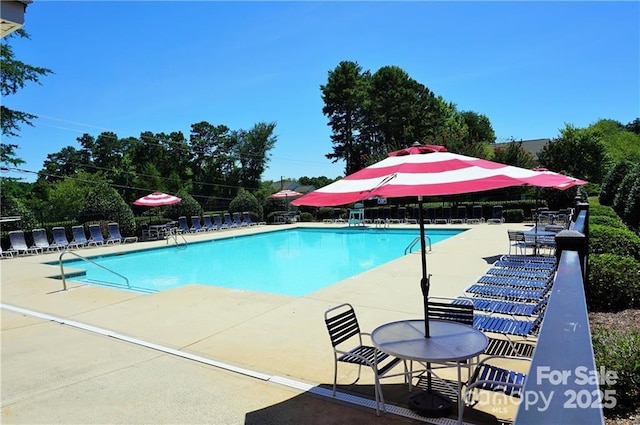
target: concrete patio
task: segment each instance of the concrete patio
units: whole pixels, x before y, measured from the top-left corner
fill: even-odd
[[[333,356],[322,317],[326,308],[347,301],[354,305],[362,328],[367,332],[386,322],[423,316],[420,276],[420,254],[416,252],[300,298],[211,287],[194,284],[153,294],[142,294],[103,287],[72,285],[64,292],[60,280],[47,278],[59,274],[59,267],[41,263],[58,259],[59,252],[0,261],[2,284],[2,422],[7,424],[140,423],[221,424],[376,424],[422,423],[429,419],[390,413],[377,417],[371,408],[323,397],[333,378]],[[507,228],[524,229],[524,224],[425,226],[470,229],[465,232],[435,245],[428,255],[428,269],[432,276],[431,296],[458,296],[500,256],[508,251]],[[79,250],[85,256],[165,246],[165,240]],[[189,242],[225,236],[274,230],[280,226],[255,226],[250,228],[185,236]],[[401,379],[382,382],[388,403],[401,405],[407,390]],[[373,393],[371,374],[364,370],[360,383],[352,386],[342,385],[338,390],[358,397]],[[495,423],[493,415],[467,408],[464,420],[477,423]],[[356,375],[356,368],[340,367],[339,383],[348,384]],[[343,225],[301,223],[296,226],[329,228]],[[500,412],[500,416],[508,417],[513,412]],[[403,224],[391,227],[417,227]]]

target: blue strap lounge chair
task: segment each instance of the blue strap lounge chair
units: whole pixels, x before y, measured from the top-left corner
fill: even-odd
[[[66,229],[63,227],[52,227],[52,231],[54,243],[55,246],[59,247],[59,249],[73,249],[80,247],[75,243],[69,241],[66,234]]]
[[[223,223],[220,215],[218,214],[214,214],[213,217],[214,223],[217,227],[219,231],[220,230],[228,229],[230,227],[225,223]]]
[[[26,242],[24,234],[22,230],[15,231],[10,231],[9,236],[11,248],[8,252],[13,252],[19,255],[22,254],[39,254],[43,252],[42,248],[35,246],[29,247]]]
[[[186,216],[181,216],[179,217],[178,218],[178,230],[183,233],[188,233],[192,232],[191,228],[188,225]]]
[[[518,261],[498,260],[494,265],[494,266],[503,268],[507,268],[519,270],[523,270],[546,271],[555,270],[555,263],[531,262]]]
[[[212,222],[211,216],[207,215],[203,215],[203,227],[208,231],[217,231],[218,227]]]
[[[441,210],[441,217],[435,219],[434,223],[437,224],[446,224],[450,223],[451,217],[451,207],[449,206],[443,206]]]
[[[533,321],[527,320],[520,320],[511,318],[482,314],[476,314],[474,317],[474,328],[486,332],[491,332],[506,335],[513,335],[522,337],[537,336],[543,319],[544,315],[540,314]]]
[[[49,243],[48,237],[44,228],[40,228],[38,229],[33,229],[32,234],[34,242],[34,246],[40,248],[44,251],[56,251],[60,249],[57,245]]]
[[[545,270],[541,271],[537,270],[524,270],[509,268],[496,267],[492,267],[484,274],[491,275],[513,277],[525,278],[530,279],[539,279],[546,280],[550,278],[553,274],[555,270]]]
[[[102,245],[111,243],[112,244],[116,242],[112,240],[108,243],[104,238],[103,234],[102,233],[101,226],[98,224],[91,224],[90,226],[89,224],[90,242],[96,243],[94,244],[98,245]]]
[[[207,229],[202,226],[199,216],[195,215],[191,217],[192,226],[190,229],[191,232],[205,232]]]
[[[243,222],[238,212],[234,212],[232,222],[238,227],[246,227],[247,225],[247,224]]]
[[[452,218],[450,221],[451,224],[462,224],[466,223],[467,219],[466,214],[466,206],[462,205],[458,205],[460,206],[457,206],[456,215],[456,219]]]
[[[495,286],[480,284],[474,284],[464,291],[476,297],[490,297],[500,299],[524,302],[536,302],[540,300],[545,296],[547,289],[537,289],[517,288],[501,286]]]
[[[223,215],[224,221],[228,228],[235,228],[240,227],[232,221],[229,213],[223,213]]]
[[[496,299],[476,298],[470,297],[472,298],[460,298],[454,301],[455,304],[471,301],[473,304],[474,309],[491,313],[503,314],[511,316],[519,316],[532,317],[541,314],[546,307],[549,298],[544,298],[536,303],[530,303],[516,302]]]
[[[72,243],[79,247],[95,246],[99,245],[96,242],[88,240],[85,233],[84,227],[80,225],[76,226],[72,226],[73,239]]]
[[[486,223],[493,224],[501,224],[504,222],[503,213],[503,207],[500,205],[495,205],[493,208],[492,218],[488,219]]]
[[[247,212],[243,212],[243,222],[248,226],[254,226],[258,224],[258,223],[252,221],[251,216],[250,218],[250,214],[247,210]]]
[[[552,280],[529,279],[517,278],[505,276],[484,275],[479,278],[476,283],[481,284],[495,286],[506,286],[518,288],[530,288],[547,289],[552,284]]]
[[[516,262],[535,263],[543,263],[556,264],[556,258],[554,257],[543,256],[523,255],[504,255],[499,259],[502,261]]]
[[[119,223],[113,222],[107,225],[109,236],[106,242],[112,240],[116,243],[130,243],[128,242],[134,243],[138,241],[138,236],[123,237],[120,232]]]
[[[483,216],[483,209],[481,205],[474,205],[472,208],[472,217],[467,219],[467,224],[478,224],[486,222]]]

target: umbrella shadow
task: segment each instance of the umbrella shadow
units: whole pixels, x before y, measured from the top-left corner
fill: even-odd
[[[486,257],[482,257],[486,262],[488,264],[493,264],[500,259],[503,255],[504,254],[498,254],[500,255],[495,255]]]
[[[376,417],[375,410],[360,406],[356,404],[347,404],[341,401],[327,397],[320,396],[311,392],[305,392],[282,402],[257,410],[246,413],[245,418],[245,425],[272,424],[285,425],[289,424],[293,425],[304,424],[309,425],[344,424],[375,423],[379,425],[396,425],[412,423],[419,424],[424,422],[410,419],[389,413]],[[382,387],[387,404],[408,408],[409,393],[406,384],[397,383],[391,384],[382,383]],[[351,384],[351,385],[337,385],[337,391],[342,393],[374,400],[374,385],[365,385]],[[480,424],[499,424],[498,420],[492,415],[466,408],[463,419]],[[331,392],[332,384],[322,384],[315,388]],[[414,390],[421,389],[420,382]],[[449,417],[455,419],[456,413]],[[454,407],[453,412],[458,412]]]

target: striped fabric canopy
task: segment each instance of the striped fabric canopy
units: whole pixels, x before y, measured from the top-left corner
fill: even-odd
[[[302,196],[303,194],[299,192],[287,189],[285,189],[271,195],[270,198],[292,198]]]
[[[134,201],[134,205],[143,206],[153,207],[171,205],[181,202],[182,199],[178,197],[160,192],[152,192],[154,193],[145,196]]]
[[[292,202],[293,205],[325,206],[343,205],[374,197],[439,196],[483,191],[513,186],[526,185],[540,187],[553,187],[561,190],[588,182],[548,171],[530,170],[448,152],[443,146],[415,146],[392,153],[385,159],[324,187],[314,191]]]

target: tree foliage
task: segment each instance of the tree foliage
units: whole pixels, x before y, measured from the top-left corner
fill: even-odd
[[[606,175],[602,184],[599,196],[599,204],[607,206],[612,206],[616,195],[623,179],[635,166],[634,164],[628,161],[620,161],[613,166]]]
[[[236,212],[240,213],[247,212],[252,212],[258,217],[262,217],[262,209],[260,204],[255,196],[249,192],[241,188],[238,192],[237,196],[230,202],[229,207],[229,212],[232,213]]]
[[[623,177],[617,190],[612,206],[615,212],[625,221],[625,213],[628,197],[634,185],[635,181],[640,174],[640,165],[636,165]]]
[[[109,186],[107,182],[103,180],[98,180],[89,190],[80,214],[81,221],[88,222],[94,221],[113,222],[118,222],[121,230],[123,234],[135,234],[136,228],[133,212],[129,206],[115,189]]]
[[[545,145],[538,155],[540,164],[550,170],[586,180],[592,183],[599,183],[603,181],[606,165],[608,161],[605,148],[601,140],[601,133],[592,129],[580,129],[568,124],[561,131],[560,137]]]
[[[633,122],[625,126],[618,121],[606,119],[601,119],[587,128],[598,132],[601,136],[601,143],[605,146],[608,157],[613,164],[623,161],[629,161],[635,163],[640,163],[640,135],[634,131],[635,125]]]
[[[333,150],[325,156],[334,161],[345,160],[345,174],[350,174],[386,157],[388,152],[408,147],[414,143],[445,145],[450,151],[469,155],[484,157],[488,154],[486,146],[495,142],[495,135],[487,116],[470,111],[459,112],[453,104],[434,94],[426,87],[412,78],[398,66],[384,66],[372,74],[355,62],[343,61],[333,70],[328,72],[328,82],[320,87],[324,104],[323,111],[332,130]]]
[[[3,139],[18,136],[22,125],[33,126],[32,121],[38,117],[28,112],[15,110],[6,106],[6,98],[16,93],[28,83],[40,84],[40,78],[53,72],[49,69],[26,64],[15,57],[12,47],[8,44],[9,40],[16,36],[29,39],[28,35],[22,28],[1,39],[0,45],[0,57],[1,61],[0,72],[0,95],[4,98],[0,108],[0,123]],[[19,145],[4,142],[0,143],[0,164],[8,164],[17,165],[24,162],[16,156],[15,150]]]

